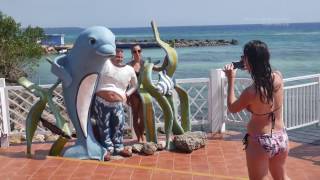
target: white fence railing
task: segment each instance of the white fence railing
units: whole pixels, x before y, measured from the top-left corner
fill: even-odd
[[[250,113],[244,110],[238,113],[228,113],[226,103],[226,95],[227,83],[224,74],[221,70],[211,70],[208,78],[182,79],[178,79],[177,83],[187,91],[189,96],[191,113],[190,113],[192,128],[195,130],[199,130],[215,132],[221,132],[225,131],[226,125],[240,125],[242,126],[248,122],[250,118]],[[315,123],[319,123],[320,117],[320,74],[285,79],[283,118],[286,126],[289,130],[310,125]],[[20,86],[6,86],[4,79],[0,79],[0,128],[1,146],[8,146],[8,136],[12,134],[25,132],[25,120],[30,107],[36,102],[38,98]],[[61,86],[54,91],[53,100],[61,111],[61,115],[68,120],[68,117],[64,107]],[[235,88],[238,97],[243,89],[253,82],[249,79],[237,78]],[[158,105],[155,101],[155,110],[156,122],[158,126],[163,125],[163,113]],[[128,129],[132,127],[130,109],[127,109],[126,125]],[[48,119],[54,121],[54,117],[47,108],[43,114]],[[48,132],[45,128],[39,127],[39,132],[45,133]],[[42,88],[50,87],[47,85]]]
[[[4,79],[0,79],[3,84],[0,84],[1,102],[0,110],[1,114],[0,128],[1,137],[7,137],[11,134],[25,133],[25,121],[30,108],[39,99],[37,97],[25,89],[21,86],[5,86]],[[208,124],[210,123],[208,119],[208,99],[210,99],[208,96],[208,78],[198,78],[196,79],[177,79],[177,83],[187,91],[189,95],[191,124],[200,130],[210,131]],[[70,123],[64,104],[61,86],[58,86],[54,92],[53,96],[53,100],[57,107],[60,108],[60,114]],[[163,125],[163,114],[158,104],[154,100],[155,110],[155,116],[156,124],[159,126]],[[41,116],[52,122],[56,121],[54,117],[47,107]],[[127,112],[126,125],[125,123],[126,128],[132,128],[132,119],[130,114],[131,110],[128,106],[125,111]],[[38,126],[37,133],[48,133],[49,131],[45,128],[41,126]],[[42,88],[48,88],[52,85],[43,85]],[[73,124],[69,123],[71,129]],[[5,143],[5,140],[1,141]]]
[[[320,74],[315,75],[305,76],[285,79],[284,98],[284,105],[283,116],[285,124],[288,130],[294,129],[307,126],[312,124],[319,123],[320,119]]]
[[[297,77],[284,79],[284,94],[283,113],[283,117],[285,125],[287,130],[291,130],[307,126],[318,123],[320,123],[320,74],[313,75],[303,76]],[[250,113],[245,110],[238,113],[228,113],[227,117],[226,122],[232,124],[240,123],[241,124],[245,124],[249,121],[250,117]],[[236,96],[240,95],[243,89],[253,82],[249,79],[240,79],[242,78],[236,80],[236,84],[235,88]],[[226,90],[227,84],[225,78],[223,78],[224,86],[221,87],[225,91],[224,95],[226,99]]]
[[[8,93],[7,89],[6,88],[5,81],[2,77],[0,80],[0,135],[1,147],[5,146],[3,147],[9,146],[9,126],[10,122],[9,115],[9,107],[7,99]]]

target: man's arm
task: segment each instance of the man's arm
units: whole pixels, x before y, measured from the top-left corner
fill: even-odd
[[[131,79],[130,82],[129,89],[127,89],[126,94],[127,98],[129,96],[136,91],[138,87],[138,83],[137,78],[133,69],[132,67]]]

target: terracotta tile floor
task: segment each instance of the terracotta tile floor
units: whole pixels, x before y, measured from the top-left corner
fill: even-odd
[[[102,162],[90,160],[80,160],[46,156],[51,145],[50,143],[40,144],[34,144],[32,147],[35,155],[31,158],[25,157],[26,145],[17,145],[0,149],[0,179],[37,179],[41,180],[50,179],[93,179],[97,180],[102,179],[124,179],[122,180],[133,179],[174,180],[196,180],[200,179],[221,180],[227,179],[232,180],[248,179],[245,157],[245,153],[242,149],[242,144],[238,137],[225,133],[226,134],[215,136],[209,135],[208,143],[206,147],[188,154],[164,151],[158,152],[154,155],[150,156],[134,155],[134,157],[106,162]],[[293,180],[316,180],[320,179],[320,146],[290,142],[291,149],[287,164],[288,176]]]

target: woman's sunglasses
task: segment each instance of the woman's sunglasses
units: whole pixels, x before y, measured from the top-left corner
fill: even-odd
[[[134,53],[141,53],[141,49],[137,50],[131,51]]]

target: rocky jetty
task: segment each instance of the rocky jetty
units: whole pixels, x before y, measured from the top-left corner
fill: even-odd
[[[207,39],[205,40],[199,40],[179,39],[175,39],[173,40],[168,40],[164,41],[166,42],[177,48],[182,47],[195,47],[214,46],[219,46],[234,45],[238,45],[238,41],[234,39],[228,40],[211,40]],[[152,40],[133,40],[127,41],[129,40],[120,40],[115,42],[118,48],[131,48],[133,44],[138,44],[143,48],[155,48],[160,46],[154,41]]]
[[[172,40],[166,40],[167,43],[170,44],[176,48],[185,47],[195,47],[216,46],[238,45],[238,41],[234,39],[228,40],[208,40],[210,39],[203,40],[199,40],[179,39],[174,39]],[[120,40],[116,41],[116,46],[119,48],[126,49],[130,49],[134,44],[138,44],[143,48],[159,48],[160,46],[153,40]],[[46,54],[63,54],[68,52],[73,46],[73,44],[65,44],[67,45],[55,46],[42,46]]]

